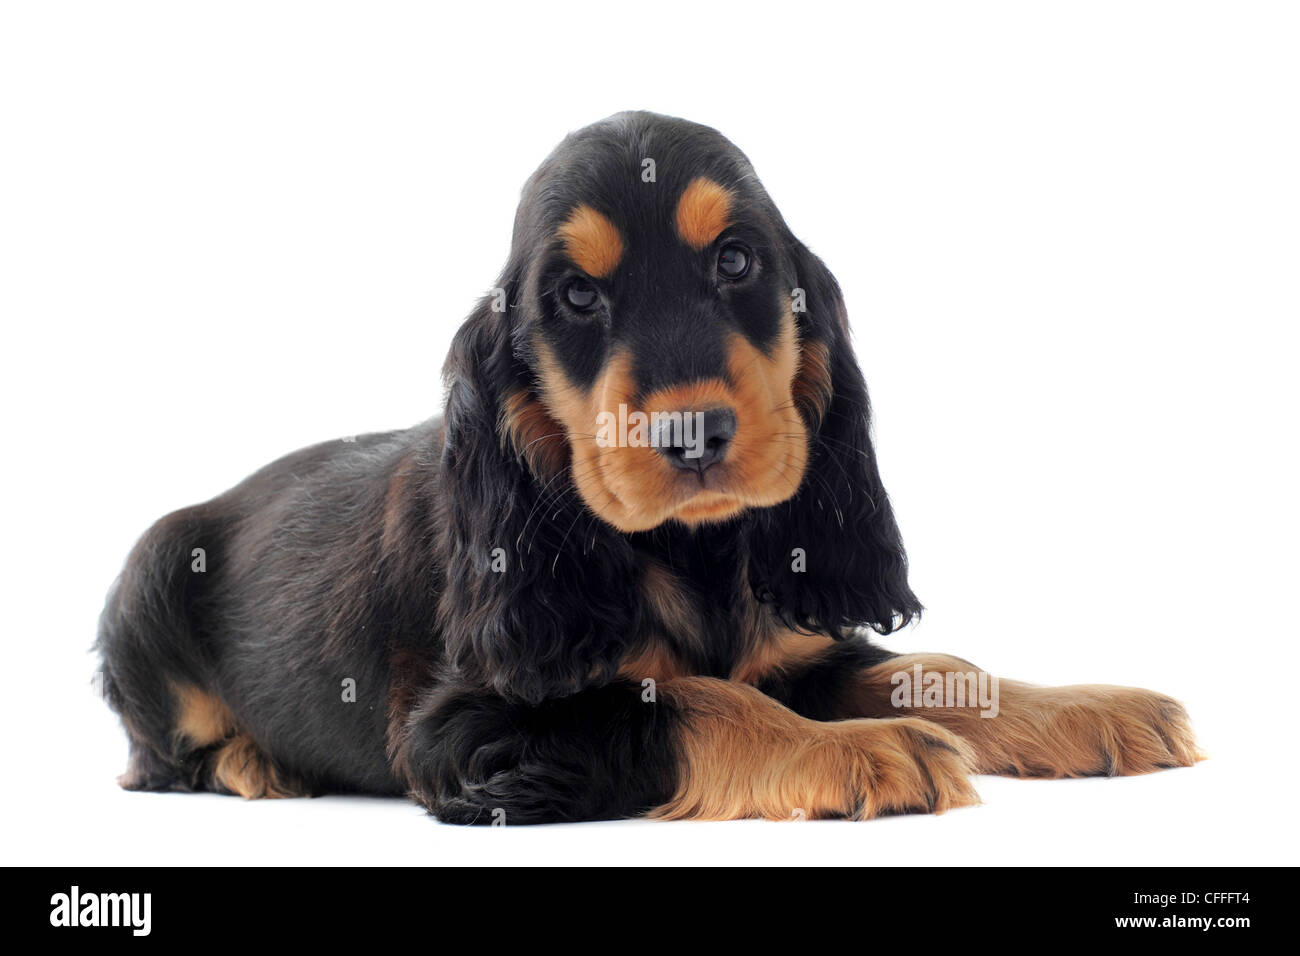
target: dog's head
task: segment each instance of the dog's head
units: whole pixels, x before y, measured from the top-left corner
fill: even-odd
[[[517,214],[510,257],[499,281],[462,328],[448,362],[447,462],[465,481],[497,487],[501,496],[471,494],[467,506],[492,508],[499,537],[521,504],[551,509],[575,505],[576,540],[589,540],[597,522],[611,535],[740,523],[749,533],[745,556],[754,591],[795,623],[833,628],[866,623],[886,630],[920,610],[906,583],[905,558],[870,443],[867,392],[850,346],[846,313],[837,284],[823,264],[792,234],[744,155],[717,131],[685,121],[639,112],[618,115],[568,136],[527,182]],[[492,476],[504,466],[517,470],[510,482]],[[536,540],[521,528],[519,545]]]
[[[798,290],[800,250],[742,154],[712,129],[637,113],[588,128],[566,140],[526,186],[516,223],[510,287],[516,348],[532,373],[530,387],[510,396],[505,423],[511,441],[541,474],[567,465],[578,493],[592,511],[620,532],[645,531],[672,520],[688,525],[719,521],[789,499],[800,486],[807,466],[810,428],[816,427],[831,391],[825,341],[799,328],[807,294]]]

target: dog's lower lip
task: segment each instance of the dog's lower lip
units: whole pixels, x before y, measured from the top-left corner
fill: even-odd
[[[723,512],[734,511],[737,507],[739,502],[735,497],[729,494],[716,491],[702,490],[683,501],[675,511],[679,516],[687,518],[706,518]]]

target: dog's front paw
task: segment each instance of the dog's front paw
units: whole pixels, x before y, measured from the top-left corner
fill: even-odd
[[[1086,706],[1094,714],[1104,764],[1097,768],[1108,775],[1125,775],[1146,773],[1161,769],[1190,766],[1205,757],[1196,744],[1188,714],[1181,703],[1163,694],[1136,688],[1096,688],[1096,700]]]
[[[1061,777],[1132,775],[1191,765],[1205,757],[1196,744],[1186,710],[1180,703],[1165,695],[1143,689],[1101,685],[1030,689],[1021,691],[1025,698],[1013,711],[992,719],[994,723],[1013,714],[1019,719],[1008,744],[1010,771],[1019,775]]]
[[[831,724],[831,739],[838,748],[835,758],[849,786],[846,795],[851,804],[843,808],[845,816],[860,819],[903,813],[942,813],[947,810],[980,803],[969,777],[973,773],[974,755],[965,741],[932,721],[916,718],[850,720]]]

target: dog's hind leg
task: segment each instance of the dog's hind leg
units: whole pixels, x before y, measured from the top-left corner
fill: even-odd
[[[120,716],[129,740],[128,767],[118,780],[125,790],[208,790],[251,797],[291,796],[302,789],[277,767],[238,722],[225,701],[212,687],[213,662],[203,653],[199,609],[210,558],[219,550],[220,535],[198,508],[175,512],[155,524],[134,548],[101,616],[96,646],[101,656],[103,696]]]
[[[122,787],[133,790],[195,790],[193,762],[185,758],[195,747],[179,732],[186,706],[176,688],[199,686],[204,665],[194,641],[188,613],[189,575],[196,573],[190,554],[204,542],[203,522],[192,508],[164,517],[145,533],[132,551],[120,577],[114,585],[100,619],[96,648],[100,654],[103,697],[120,716],[129,741],[128,768],[118,779]]]

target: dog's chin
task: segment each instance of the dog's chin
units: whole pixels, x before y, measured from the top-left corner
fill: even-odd
[[[657,508],[653,511],[642,509],[628,509],[616,511],[608,508],[596,512],[602,519],[617,530],[624,533],[644,532],[675,523],[691,528],[728,521],[741,515],[752,506],[731,494],[702,491],[692,497],[672,507]]]
[[[707,491],[701,491],[675,510],[670,520],[677,521],[690,527],[726,521],[743,513],[749,506],[743,501],[726,493]]]
[[[746,487],[730,478],[724,469],[713,469],[700,476],[682,471],[666,477],[663,498],[652,502],[638,499],[630,493],[625,497],[615,488],[609,488],[605,507],[592,509],[607,523],[624,533],[649,531],[664,525],[675,523],[691,528],[730,521],[752,509],[770,507],[789,499],[798,489],[802,476],[788,476],[759,488]]]

